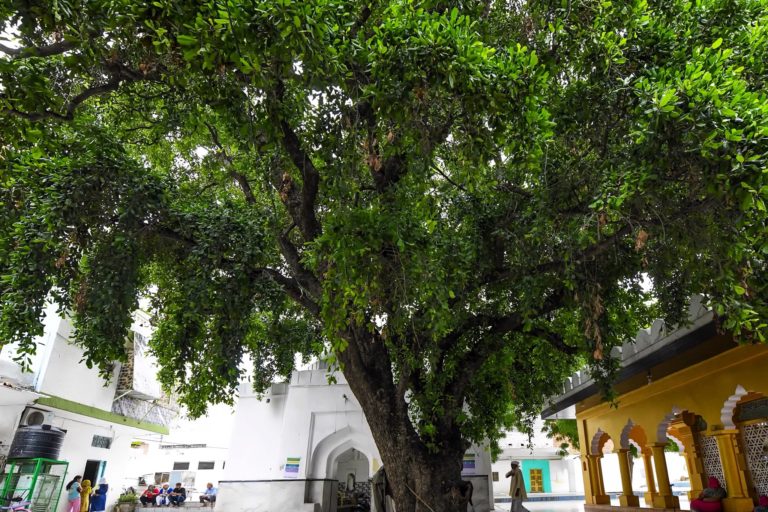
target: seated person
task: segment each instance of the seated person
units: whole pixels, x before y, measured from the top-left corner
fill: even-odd
[[[208,483],[205,490],[199,497],[200,503],[207,503],[205,502],[214,503],[216,502],[217,489],[213,487],[213,483]]]
[[[755,507],[754,512],[768,512],[768,496],[763,495],[759,497],[758,503],[759,503],[757,507]]]
[[[158,492],[154,485],[150,485],[142,494],[139,499],[143,506],[146,507],[151,502],[154,506]]]
[[[175,488],[170,492],[169,497],[170,502],[173,506],[177,507],[181,505],[186,499],[186,491],[180,482],[175,484]]]
[[[170,491],[169,486],[166,482],[158,492],[156,498],[156,504],[159,506],[164,506],[162,505],[168,506],[170,502],[169,503],[169,499]]]
[[[726,491],[722,487],[716,477],[709,477],[708,484],[708,488],[703,490],[699,497],[691,502],[690,505],[691,510],[697,512],[722,512],[722,505],[721,501],[726,495]]]

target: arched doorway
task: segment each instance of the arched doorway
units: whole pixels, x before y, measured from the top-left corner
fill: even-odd
[[[370,474],[370,461],[366,455],[352,446],[336,456],[332,463],[332,470],[333,478],[339,482],[338,487],[339,491],[338,510],[342,511],[347,510],[363,511],[370,510],[371,491]]]
[[[648,506],[652,505],[653,497],[656,493],[655,477],[652,462],[652,454],[648,442],[647,435],[644,428],[629,419],[621,433],[620,441],[622,449],[627,451],[628,462],[629,484],[628,489],[623,489],[624,501],[635,503],[639,506],[639,499],[635,498],[636,493],[642,493]]]
[[[611,451],[613,443],[610,436],[599,428],[592,438],[589,448],[589,454],[587,457],[587,466],[586,470],[589,476],[590,489],[585,491],[590,492],[592,498],[592,502],[596,504],[610,504],[610,498],[606,493],[605,489],[604,474],[602,467],[602,462],[603,456],[606,450]]]
[[[768,398],[761,392],[746,390],[743,386],[738,386],[734,394],[725,402],[721,412],[721,418],[726,428],[735,428],[742,434],[737,438],[740,442],[748,470],[744,475],[746,487],[744,494],[756,499],[760,495],[768,495]]]

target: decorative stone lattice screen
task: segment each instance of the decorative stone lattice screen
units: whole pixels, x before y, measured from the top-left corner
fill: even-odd
[[[697,437],[702,456],[704,471],[707,477],[714,477],[718,479],[722,487],[727,490],[727,484],[725,480],[719,451],[715,437],[698,434]]]
[[[755,487],[758,495],[768,495],[768,421],[756,424],[741,426],[748,468],[752,478],[752,482]]]

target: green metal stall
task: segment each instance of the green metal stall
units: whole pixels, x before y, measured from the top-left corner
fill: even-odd
[[[64,461],[42,458],[27,458],[7,460],[4,471],[0,477],[2,484],[2,491],[0,495],[0,505],[7,506],[20,502],[31,502],[28,508],[34,512],[56,512],[58,504],[68,467],[68,462]]]

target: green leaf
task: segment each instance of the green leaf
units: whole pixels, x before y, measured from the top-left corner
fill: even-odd
[[[183,46],[187,46],[196,45],[198,42],[197,38],[193,36],[187,35],[177,35],[177,39],[176,37],[178,43]]]
[[[716,49],[720,47],[722,44],[723,43],[723,39],[722,38],[718,38],[712,43],[711,47],[712,49]]]

